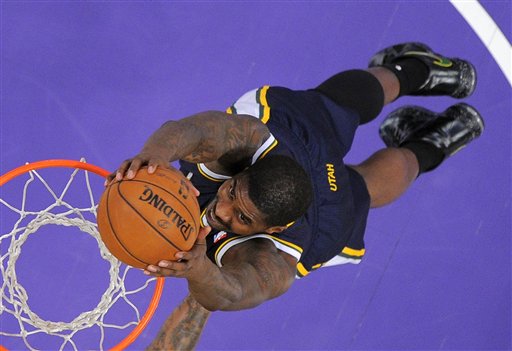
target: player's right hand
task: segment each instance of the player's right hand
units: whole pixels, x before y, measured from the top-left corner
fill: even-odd
[[[170,166],[168,160],[166,160],[162,157],[147,153],[142,152],[134,157],[126,160],[121,164],[117,170],[109,175],[106,180],[105,185],[109,184],[115,180],[120,181],[125,178],[128,179],[133,179],[141,167],[148,166],[148,173],[153,174],[158,167],[162,167],[170,169],[179,172]]]
[[[141,153],[134,157],[126,160],[125,160],[116,171],[107,176],[104,185],[107,186],[114,181],[120,181],[124,179],[133,179],[142,167],[147,166],[149,174],[153,174],[158,167],[162,167],[182,175],[182,173],[171,165],[168,161],[161,157],[157,157],[146,153]],[[189,179],[186,179],[186,184],[192,191],[197,198],[200,193],[195,187]]]
[[[124,161],[120,166],[117,171],[115,176],[117,180],[121,180],[124,178],[133,179],[140,168],[147,166],[148,168],[148,173],[153,174],[158,167],[170,168],[169,169],[175,170],[174,167],[170,166],[169,161],[162,157],[147,153],[141,153],[133,158]]]

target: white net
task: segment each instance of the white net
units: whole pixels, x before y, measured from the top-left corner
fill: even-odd
[[[21,340],[29,350],[47,349],[50,344],[40,341],[42,333],[47,338],[57,338],[58,350],[104,349],[106,329],[126,329],[139,323],[141,318],[138,308],[129,298],[148,287],[154,279],[144,278],[133,287],[127,288],[126,280],[129,274],[143,275],[138,271],[122,264],[110,254],[101,240],[97,229],[96,218],[96,203],[87,171],[75,169],[65,174],[70,177],[61,191],[54,190],[38,171],[31,171],[26,175],[27,179],[22,184],[22,196],[18,204],[4,198],[4,190],[0,199],[2,215],[2,226],[6,227],[5,219],[10,213],[14,223],[9,232],[0,236],[0,267],[2,278],[0,293],[0,317],[1,321],[0,336]],[[31,236],[36,235],[41,228],[50,224],[65,230],[69,227],[75,227],[93,237],[97,243],[99,250],[94,253],[85,253],[98,255],[110,265],[108,287],[93,309],[80,313],[69,322],[46,320],[33,311],[29,305],[29,294],[19,280],[15,265],[22,254],[22,247]],[[28,199],[32,186],[37,183],[49,196],[53,202],[45,208],[36,210],[29,209]],[[70,187],[79,177],[85,188],[80,194],[87,197],[84,207],[74,207],[67,199]],[[110,317],[109,312],[115,304],[122,304],[124,309],[130,310],[131,316],[120,322],[118,316]],[[77,337],[78,334],[91,329],[97,330],[84,337]],[[87,340],[88,345],[80,345],[74,338]],[[16,321],[7,326],[5,322],[8,317]],[[91,344],[91,334],[98,340]],[[48,301],[50,309],[52,301]]]

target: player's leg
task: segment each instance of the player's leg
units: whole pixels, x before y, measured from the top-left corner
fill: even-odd
[[[377,207],[385,205],[395,200],[406,191],[419,174],[433,170],[437,167],[447,158],[466,146],[483,132],[484,122],[477,110],[463,102],[451,107],[439,114],[417,106],[407,106],[396,110],[389,115],[383,122],[380,129],[381,136],[388,148],[378,151],[361,164],[353,167],[365,180],[371,199],[371,207]]]
[[[370,207],[373,208],[384,206],[392,202],[405,192],[414,181],[419,173],[419,167],[418,162],[414,154],[410,150],[401,148],[387,148],[378,151],[362,163],[356,166],[351,166],[364,178],[370,197]]]
[[[365,70],[350,70],[338,73],[327,80],[314,89],[321,93],[340,106],[352,109],[359,115],[359,124],[364,124],[376,118],[381,111],[385,103],[393,100],[398,96],[399,88],[399,83],[398,79],[388,68],[379,67],[373,68],[369,71]]]
[[[416,43],[405,43],[389,47],[377,53],[370,61],[368,70],[352,70],[339,73],[328,79],[314,89],[325,95],[338,104],[356,110],[360,117],[360,124],[367,123],[376,118],[384,105],[403,95],[447,95],[458,98],[466,97],[473,93],[476,83],[476,74],[474,68],[469,62],[456,58],[448,58],[433,52],[426,44]]]

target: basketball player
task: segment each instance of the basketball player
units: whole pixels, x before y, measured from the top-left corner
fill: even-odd
[[[198,198],[202,211],[201,220],[204,227],[193,250],[176,254],[177,262],[161,261],[158,266],[147,266],[146,274],[187,278],[190,294],[170,318],[151,347],[157,349],[192,348],[210,312],[214,310],[237,310],[251,308],[286,292],[296,278],[303,277],[332,260],[342,263],[359,263],[365,253],[363,237],[369,209],[389,204],[399,197],[419,175],[435,169],[447,158],[481,134],[484,127],[483,119],[474,108],[464,103],[455,104],[439,114],[414,105],[400,108],[386,117],[380,127],[380,135],[388,147],[378,151],[360,165],[346,166],[342,159],[350,149],[357,127],[376,118],[384,105],[404,95],[446,95],[456,98],[465,98],[475,90],[476,72],[470,62],[437,54],[422,43],[405,43],[386,48],[372,57],[367,70],[351,70],[337,74],[310,91],[294,91],[286,88],[266,86],[246,93],[225,112],[203,112],[178,121],[168,121],[148,139],[140,154],[124,162],[110,179],[132,178],[141,166],[148,165],[150,173],[157,167],[169,167],[169,161],[181,160],[181,172],[192,175],[191,181],[200,194]]]

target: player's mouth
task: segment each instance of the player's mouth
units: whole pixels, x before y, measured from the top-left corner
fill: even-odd
[[[206,213],[206,218],[209,224],[214,228],[219,230],[223,230],[225,226],[223,225],[215,214],[215,211],[217,202],[215,199],[208,207]]]

